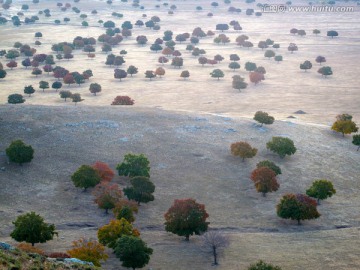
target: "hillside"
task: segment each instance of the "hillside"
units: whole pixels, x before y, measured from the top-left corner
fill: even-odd
[[[176,269],[210,269],[211,259],[200,251],[198,238],[193,236],[187,244],[181,238],[165,232],[163,215],[175,199],[191,197],[204,204],[210,216],[210,227],[219,229],[230,235],[231,243],[218,269],[242,269],[260,258],[277,264],[286,269],[359,269],[360,241],[358,237],[360,223],[359,166],[359,153],[351,143],[350,135],[345,138],[331,131],[329,127],[299,125],[288,121],[276,121],[272,126],[258,127],[253,120],[231,118],[218,115],[183,113],[133,107],[101,107],[71,106],[67,107],[24,105],[1,105],[0,110],[0,166],[5,170],[0,172],[0,203],[1,207],[0,240],[10,242],[11,222],[21,213],[35,211],[57,226],[59,237],[45,244],[39,245],[42,249],[64,251],[70,248],[71,242],[82,236],[96,237],[96,229],[107,223],[111,216],[106,216],[92,201],[91,192],[84,192],[74,187],[70,179],[71,174],[82,164],[91,164],[98,160],[106,162],[114,169],[127,152],[142,153],[148,156],[151,164],[151,179],[156,184],[155,201],[141,206],[135,225],[141,231],[143,239],[155,250],[149,265],[152,269],[168,269],[172,265],[177,265]],[[298,227],[294,222],[282,220],[276,216],[275,206],[283,194],[288,192],[303,193],[313,180],[323,178],[333,181],[338,194],[319,205],[319,211],[322,215],[318,220],[306,221]],[[264,198],[256,192],[248,176],[258,161],[269,158],[281,167],[283,174],[279,177],[280,189]],[[4,150],[13,139],[21,139],[35,148],[35,157],[31,163],[20,166],[7,163]],[[295,155],[282,160],[266,149],[265,144],[273,136],[285,136],[293,139],[298,150]],[[230,155],[230,143],[245,140],[259,150],[256,157],[244,162]],[[104,265],[104,269],[121,269],[119,261],[113,257]],[[125,187],[128,180],[117,176],[114,181]]]

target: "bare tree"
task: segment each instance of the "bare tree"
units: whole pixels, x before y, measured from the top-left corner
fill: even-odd
[[[221,250],[229,246],[229,241],[228,237],[224,235],[219,231],[212,230],[207,232],[202,235],[202,248],[205,252],[210,253],[213,255],[214,259],[213,265],[218,265],[218,255]]]

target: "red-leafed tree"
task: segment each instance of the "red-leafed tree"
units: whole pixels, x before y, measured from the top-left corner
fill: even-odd
[[[254,83],[255,85],[265,79],[263,74],[258,72],[251,72],[250,71],[249,76],[250,81]]]
[[[12,70],[13,68],[17,67],[17,62],[13,60],[12,60],[5,65]]]
[[[261,193],[265,198],[266,194],[266,193],[270,192],[277,191],[279,187],[279,185],[276,178],[276,173],[272,170],[269,168],[265,167],[261,167],[252,171],[250,179],[254,182],[257,192]]]
[[[53,75],[58,81],[60,78],[64,78],[67,73],[68,75],[69,71],[64,68],[60,67],[61,66],[56,66],[53,70]]]
[[[68,84],[69,87],[71,85],[69,84],[74,84],[75,82],[75,78],[74,80],[73,74],[72,76],[69,72],[68,74],[66,74],[63,78],[64,83],[67,84]]]
[[[159,67],[155,70],[155,74],[161,78],[164,74],[165,76],[165,69],[161,67]]]
[[[232,143],[230,148],[231,152],[232,155],[241,157],[243,162],[245,159],[246,158],[250,158],[254,157],[257,153],[257,149],[256,148],[252,148],[250,144],[246,142],[240,141],[242,142],[238,142]]]
[[[166,221],[165,226],[166,231],[171,232],[180,236],[185,236],[187,241],[189,241],[189,237],[194,234],[198,235],[206,231],[207,231],[209,222],[206,222],[206,220],[209,216],[205,209],[205,205],[197,203],[194,199],[181,199],[173,201],[175,202],[164,215]]]
[[[91,166],[98,172],[98,173],[101,179],[101,181],[106,182],[110,182],[113,178],[115,174],[113,170],[105,163],[100,161],[97,161],[96,163]]]
[[[118,202],[119,202],[122,197],[122,192],[117,184],[111,184],[108,182],[101,182],[100,184],[96,185],[93,194],[95,197],[95,201],[101,209],[105,209],[106,214],[108,214],[108,209],[113,209]]]

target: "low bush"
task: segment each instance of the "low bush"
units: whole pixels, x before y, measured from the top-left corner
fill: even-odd
[[[132,105],[134,104],[134,100],[133,100],[128,96],[117,96],[114,100],[111,105]]]

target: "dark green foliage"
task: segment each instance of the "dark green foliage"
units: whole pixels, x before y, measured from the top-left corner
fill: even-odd
[[[139,203],[138,204],[142,203],[140,202],[146,203],[154,200],[154,197],[152,193],[155,191],[155,185],[150,181],[148,177],[142,176],[138,176],[131,178],[131,183],[132,187],[127,187],[123,189],[124,193],[128,198],[129,200],[133,200]]]
[[[12,94],[8,96],[8,103],[13,104],[24,103],[25,101],[25,100],[21,94]]]
[[[49,88],[49,83],[45,81],[40,81],[39,84],[39,89],[40,87],[43,91],[43,93],[45,89]]]
[[[224,74],[222,70],[218,69],[215,69],[210,73],[211,77],[216,78],[219,80],[219,78],[225,77],[224,76]]]
[[[236,69],[240,69],[240,64],[236,62],[232,62],[229,64],[229,68],[233,70],[234,72],[235,70]]]
[[[116,216],[116,218],[120,220],[122,218],[126,219],[129,223],[131,223],[135,221],[135,220],[134,216],[133,211],[129,206],[125,205],[119,210]]]
[[[273,124],[274,120],[274,117],[273,117],[269,115],[268,114],[268,113],[260,111],[257,111],[255,114],[253,119],[260,123],[262,127],[263,124],[269,125],[267,124]]]
[[[62,87],[62,83],[60,82],[55,82],[52,84],[52,88],[56,90],[56,91]]]
[[[79,93],[75,93],[71,95],[72,102],[74,102],[76,106],[77,102],[80,102],[84,100],[85,99],[82,99],[80,94]]]
[[[0,79],[2,79],[6,77],[7,73],[5,70],[1,69],[0,70]]]
[[[359,151],[360,147],[360,135],[353,135],[353,139],[352,143],[357,146],[358,146],[357,151]]]
[[[257,67],[255,63],[250,62],[246,62],[245,65],[245,69],[250,72],[256,70]]]
[[[283,158],[287,155],[291,155],[295,153],[296,151],[296,147],[295,147],[293,142],[291,139],[283,137],[272,137],[272,140],[267,143],[266,145],[267,149],[268,149],[276,153],[282,158]]]
[[[29,86],[25,86],[24,91],[24,93],[29,95],[30,98],[31,94],[35,93],[35,91],[34,86],[33,88],[30,84]]]
[[[243,78],[239,75],[235,75],[231,78],[233,79],[232,83],[232,87],[235,89],[238,89],[240,91],[241,89],[245,89],[246,88],[248,84],[245,81],[244,83],[244,78]]]
[[[124,235],[117,240],[114,250],[114,252],[118,258],[122,261],[122,267],[137,269],[135,268],[142,268],[148,263],[150,259],[150,255],[153,253],[153,249],[149,248],[143,240],[138,237]]]
[[[131,78],[132,76],[133,75],[138,73],[138,68],[132,65],[130,65],[127,70],[127,73],[130,74]]]
[[[257,168],[264,167],[266,167],[274,171],[276,175],[282,174],[281,168],[279,167],[274,163],[268,160],[265,160],[260,162],[256,164]]]
[[[338,32],[333,30],[331,30],[327,32],[327,36],[330,36],[332,39],[335,35],[335,37],[338,36]]]
[[[248,268],[248,270],[280,270],[282,269],[278,266],[275,266],[271,264],[267,263],[265,263],[265,262],[261,260],[254,264],[251,264]]]
[[[30,162],[33,158],[34,151],[32,147],[30,145],[26,145],[23,141],[19,140],[15,140],[17,141],[12,141],[12,142],[6,150],[6,154],[11,162],[13,162],[18,163],[20,166],[24,163]]]
[[[312,63],[310,61],[306,60],[304,63],[300,64],[300,69],[305,70],[305,72],[309,69],[313,68],[312,67]]]
[[[320,179],[322,180],[315,180],[310,188],[306,190],[306,194],[309,196],[317,199],[318,204],[320,204],[320,200],[323,200],[331,196],[336,193],[336,191],[333,186],[332,182],[324,179]]]
[[[76,188],[77,187],[84,188],[85,192],[87,188],[96,186],[101,180],[101,178],[96,170],[92,167],[88,165],[83,165],[78,168],[78,169],[71,177],[72,180]]]
[[[116,169],[118,170],[118,174],[121,176],[127,176],[131,177],[140,176],[150,177],[150,172],[149,161],[145,155],[144,154],[140,154],[138,155],[129,153],[125,155],[124,160],[123,162],[117,165]]]
[[[299,226],[301,220],[311,219],[315,219],[321,216],[316,209],[317,204],[315,200],[305,195],[301,194],[287,194],[282,197],[280,203],[276,206],[277,211],[277,215],[282,218],[287,219],[297,220]]]
[[[44,243],[49,240],[52,240],[54,235],[58,233],[55,230],[55,225],[45,223],[43,218],[39,214],[38,216],[35,212],[31,212],[17,217],[17,218],[13,223],[15,226],[15,228],[10,235],[14,239],[20,242],[24,241],[32,244],[33,247],[35,243]]]
[[[63,90],[65,91],[60,91],[60,97],[65,99],[65,103],[67,98],[71,98],[72,94],[70,91],[67,91]]]
[[[323,76],[325,76],[325,78],[328,76],[333,74],[331,67],[327,66],[323,66],[325,67],[321,67],[318,71],[318,73],[319,73]]]

